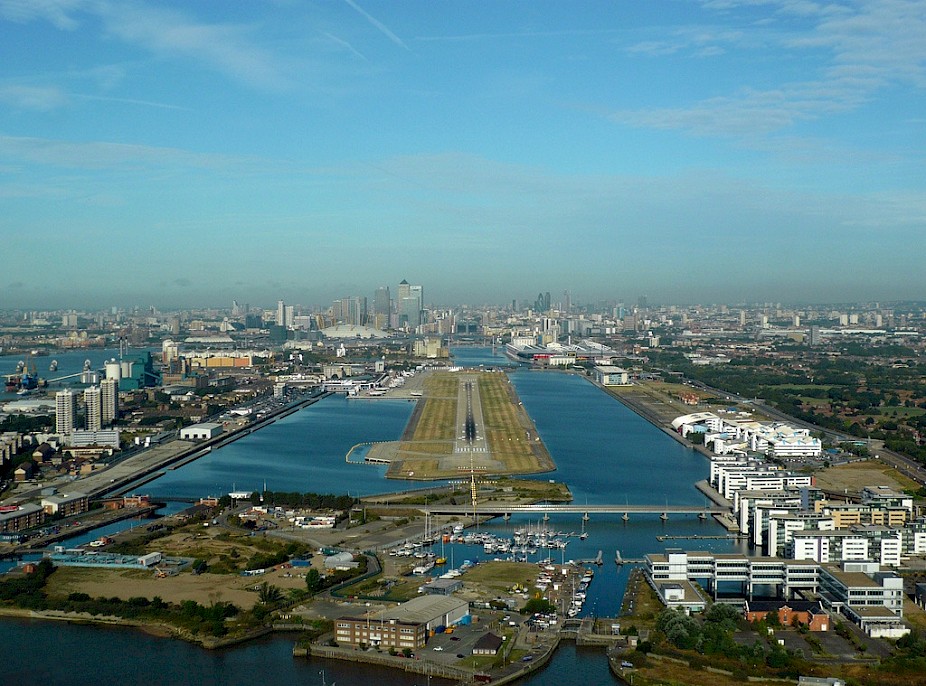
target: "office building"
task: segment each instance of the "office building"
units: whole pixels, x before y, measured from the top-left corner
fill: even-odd
[[[414,331],[422,322],[422,312],[424,305],[423,285],[411,285],[404,279],[398,286],[396,301],[398,327]]]
[[[355,326],[364,326],[367,322],[367,298],[360,296],[351,296],[335,300],[332,305],[332,315],[337,322]]]
[[[373,309],[375,314],[388,316],[391,311],[391,301],[390,290],[388,286],[381,286],[375,290],[374,297],[374,305]]]
[[[464,620],[469,614],[468,602],[444,595],[424,595],[394,607],[360,616],[341,617],[335,621],[335,637],[339,645],[350,646],[370,646],[385,648],[416,650],[424,646],[430,632],[440,626],[450,626]]]

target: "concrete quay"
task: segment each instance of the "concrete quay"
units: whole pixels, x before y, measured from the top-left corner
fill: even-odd
[[[212,449],[216,449],[267,426],[277,420],[315,403],[330,394],[322,394],[299,400],[274,410],[257,422],[249,424],[209,440],[194,442],[172,439],[131,455],[91,474],[63,484],[49,484],[68,491],[85,493],[92,498],[98,498],[137,487],[162,475],[162,469],[176,467],[208,454]],[[15,493],[13,497],[19,502],[39,495],[41,489],[36,488],[29,492]]]

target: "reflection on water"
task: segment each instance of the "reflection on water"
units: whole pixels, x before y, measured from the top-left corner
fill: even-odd
[[[693,484],[709,474],[707,459],[680,444],[584,379],[567,373],[520,370],[512,372],[511,380],[556,463],[556,472],[534,478],[563,480],[570,486],[577,504],[705,504]],[[195,497],[254,489],[325,492],[364,495],[422,485],[384,479],[384,467],[345,464],[345,455],[356,442],[399,439],[413,408],[413,403],[392,400],[354,401],[332,396],[169,473],[145,487],[151,494]],[[181,643],[150,638],[136,633],[37,623],[2,622],[0,637],[7,645],[40,645],[55,640],[58,662],[36,668],[26,651],[14,651],[9,680],[14,684],[16,674],[51,683],[80,683],[91,679],[126,683],[158,682],[243,684],[264,683],[321,683],[319,670],[326,669],[329,683],[421,684],[423,677],[329,661],[292,660],[290,641],[280,637],[225,651],[209,652]],[[656,515],[633,515],[628,523],[617,514],[593,515],[586,525],[588,540],[571,539],[566,549],[550,553],[554,559],[593,559],[601,549],[604,562],[589,590],[584,612],[609,617],[617,612],[630,567],[613,563],[616,549],[629,559],[685,541],[657,542],[657,535],[694,536],[724,533],[717,524],[690,516],[673,516],[665,523]],[[522,683],[534,686],[551,683],[590,684],[613,683],[602,652],[578,648],[565,642],[547,668]],[[454,361],[474,365],[508,362],[490,349],[455,348]],[[538,518],[517,516],[508,521],[498,519],[482,527],[498,534],[541,523]],[[564,532],[581,530],[581,515],[553,515],[545,525]],[[456,545],[446,555],[456,560],[485,558],[481,547]],[[731,551],[738,545],[727,540],[697,540],[698,550]],[[120,655],[111,666],[99,663],[98,655]]]

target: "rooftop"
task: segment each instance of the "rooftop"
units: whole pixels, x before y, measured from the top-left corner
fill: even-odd
[[[468,602],[453,597],[436,595],[430,595],[415,598],[396,607],[386,609],[377,613],[372,617],[376,619],[400,621],[410,623],[426,623],[441,615],[457,610],[462,607],[468,608]]]

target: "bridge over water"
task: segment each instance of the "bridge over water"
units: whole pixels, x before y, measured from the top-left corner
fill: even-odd
[[[428,505],[427,509],[430,514],[500,516],[518,514],[553,514],[574,513],[586,515],[599,514],[655,514],[664,515],[677,514],[712,515],[729,514],[729,508],[713,506],[694,506],[663,504],[659,505],[637,504],[577,504],[513,504],[486,502],[477,504],[475,509],[471,505],[454,505],[434,504]]]

